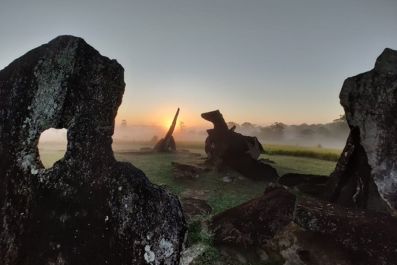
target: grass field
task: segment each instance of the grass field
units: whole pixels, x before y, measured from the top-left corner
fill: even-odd
[[[119,152],[115,151],[115,155],[117,160],[130,162],[145,172],[147,176],[153,183],[164,186],[171,191],[179,196],[190,196],[193,192],[196,197],[198,192],[213,208],[215,213],[217,213],[260,195],[265,190],[265,182],[252,181],[245,178],[234,177],[232,183],[225,183],[222,178],[230,175],[230,172],[217,172],[213,171],[204,173],[197,179],[191,180],[182,180],[174,178],[171,162],[194,163],[204,161],[205,156],[200,144],[186,144],[177,146],[182,149],[188,149],[192,152],[201,154],[200,157],[191,153],[159,154],[139,154],[135,152],[126,152],[126,149]],[[316,148],[306,148],[282,146],[274,146],[268,146],[270,152],[261,156],[263,158],[269,159],[275,162],[274,166],[278,172],[280,176],[286,173],[292,172],[325,175],[329,175],[335,167],[335,161],[331,161],[313,158],[303,157],[298,156],[299,152],[308,150],[319,155],[326,154],[333,152],[336,154],[335,150]],[[47,168],[63,156],[63,152],[58,149],[42,149],[40,152],[41,158]],[[279,155],[278,152],[282,152],[295,155]]]
[[[270,144],[265,146],[265,151],[267,154],[293,156],[300,157],[313,158],[322,160],[333,161],[337,161],[341,153],[341,150],[337,149],[326,148],[318,147],[304,147],[300,146],[282,145],[274,145]]]
[[[315,147],[311,147],[292,145],[284,145],[268,144],[264,144],[265,153],[271,155],[280,155],[302,157],[313,158],[330,161],[337,161],[340,155],[341,151],[340,149],[329,148],[325,148],[316,146]],[[178,147],[183,149],[196,150],[204,150],[204,143],[198,142],[182,142],[178,143]]]

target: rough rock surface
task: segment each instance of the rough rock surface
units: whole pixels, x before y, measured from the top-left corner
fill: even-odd
[[[374,181],[371,177],[371,169],[369,165],[365,151],[361,145],[358,128],[352,128],[345,147],[339,159],[335,169],[325,186],[323,198],[330,201],[346,207],[372,210],[380,212],[388,212],[389,208],[386,203],[381,197]]]
[[[393,264],[397,261],[397,229],[397,219],[382,213],[373,213],[355,209],[351,209],[307,198],[297,200],[294,213],[294,222],[307,231],[312,232],[323,237],[334,241],[334,247],[343,250],[347,255],[352,264],[380,265]]]
[[[185,231],[185,223],[180,204],[177,198],[149,182],[143,172],[128,163],[117,162],[114,158],[111,146],[114,127],[114,119],[124,91],[123,68],[115,61],[102,56],[82,39],[70,36],[62,36],[25,54],[0,72],[0,263],[4,265],[85,264],[177,264],[179,258]],[[68,145],[64,158],[55,163],[52,168],[44,169],[38,154],[37,144],[41,133],[48,128],[67,128]]]
[[[241,205],[216,215],[212,219],[211,226],[214,232],[214,243],[222,245],[232,245],[246,248],[256,246],[261,246],[269,240],[279,231],[291,222],[295,203],[295,195],[280,187],[268,188],[263,196],[245,203]]]
[[[282,176],[278,179],[278,183],[280,184],[312,196],[323,198],[326,187],[325,183],[326,184],[329,179],[329,176],[319,175],[306,174],[292,173],[287,173]]]
[[[347,252],[338,245],[332,238],[324,236],[315,232],[307,231],[294,223],[290,223],[272,239],[268,246],[268,253],[271,250],[276,251],[279,253],[284,261],[283,265],[336,265],[334,264],[343,265],[353,265],[353,264]]]
[[[397,121],[396,117],[397,109],[397,51],[386,48],[378,58],[373,70],[347,79],[344,83],[340,96],[341,103],[345,110],[347,121],[351,129],[350,136],[343,154],[339,162],[330,187],[334,192],[332,196],[333,200],[342,202],[346,205],[355,203],[358,207],[381,211],[385,208],[380,199],[381,198],[386,202],[390,211],[396,213],[397,207]]]
[[[214,241],[217,246],[248,250],[261,248],[269,253],[278,253],[287,264],[296,264],[309,265],[320,264],[373,265],[377,264],[381,265],[394,264],[397,259],[397,230],[397,219],[388,214],[372,212],[342,207],[335,204],[305,196],[297,196],[282,187],[269,187],[262,196],[214,216],[210,227],[214,234]]]

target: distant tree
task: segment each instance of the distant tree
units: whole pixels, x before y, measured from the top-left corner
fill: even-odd
[[[318,125],[318,127],[316,129],[316,133],[322,136],[326,136],[327,137],[331,135],[331,132],[325,127],[327,126],[322,125]]]
[[[274,140],[278,140],[282,139],[284,135],[284,131],[287,126],[284,124],[280,122],[276,122],[271,125],[266,127],[262,127],[260,130],[260,136],[264,139]]]
[[[229,128],[231,128],[235,126],[237,128],[241,127],[240,126],[238,123],[234,122],[227,122],[228,129]]]
[[[280,133],[284,131],[284,129],[288,126],[283,123],[279,122],[276,122],[274,123],[269,127],[271,128],[275,131]]]
[[[344,115],[339,115],[339,118],[333,120],[333,122],[346,122],[346,114],[342,114]]]
[[[300,136],[307,138],[312,137],[315,133],[312,129],[306,128],[307,129],[302,129],[304,130],[300,131]]]
[[[241,124],[241,128],[242,127],[246,129],[250,129],[255,128],[255,125],[249,122],[245,122]]]

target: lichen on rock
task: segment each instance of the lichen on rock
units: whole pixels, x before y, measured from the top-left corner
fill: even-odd
[[[81,264],[147,264],[147,259],[154,264],[178,264],[185,232],[185,221],[179,201],[175,196],[148,181],[144,173],[130,164],[116,161],[111,147],[114,128],[114,120],[124,92],[124,69],[117,62],[101,55],[82,39],[71,36],[60,36],[48,43],[34,49],[12,63],[0,72],[0,259],[2,265]],[[68,143],[64,158],[56,162],[52,168],[44,169],[36,147],[41,133],[50,128],[66,128]],[[148,251],[145,246],[151,246]]]
[[[329,190],[333,190],[332,198],[337,202],[341,202],[342,205],[349,206],[354,202],[359,207],[379,211],[387,211],[397,213],[397,139],[395,134],[397,130],[397,121],[395,117],[397,109],[397,51],[386,48],[377,59],[373,70],[345,79],[340,95],[340,101],[345,110],[346,116],[351,132],[344,152],[347,156],[342,156],[332,177]]]

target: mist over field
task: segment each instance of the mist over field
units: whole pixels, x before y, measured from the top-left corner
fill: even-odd
[[[334,148],[339,149],[343,148],[349,132],[349,128],[343,116],[341,118],[325,124],[311,124],[289,125],[277,122],[267,126],[262,126],[247,122],[240,124],[232,122],[228,123],[229,128],[235,127],[235,131],[242,134],[252,136],[256,136],[263,145],[269,144],[292,145],[314,147]],[[114,142],[113,146],[116,151],[119,150],[130,149],[132,144],[146,146],[152,146],[165,135],[167,130],[165,127],[152,125],[136,125],[116,124],[115,131],[113,137]],[[212,128],[210,124],[206,127],[187,127],[183,123],[178,125],[173,134],[176,141],[183,142],[191,142],[204,143],[207,134],[206,130]],[[66,129],[58,130],[50,129],[43,133],[40,139],[40,145],[44,148],[59,148],[61,146],[66,146]]]

